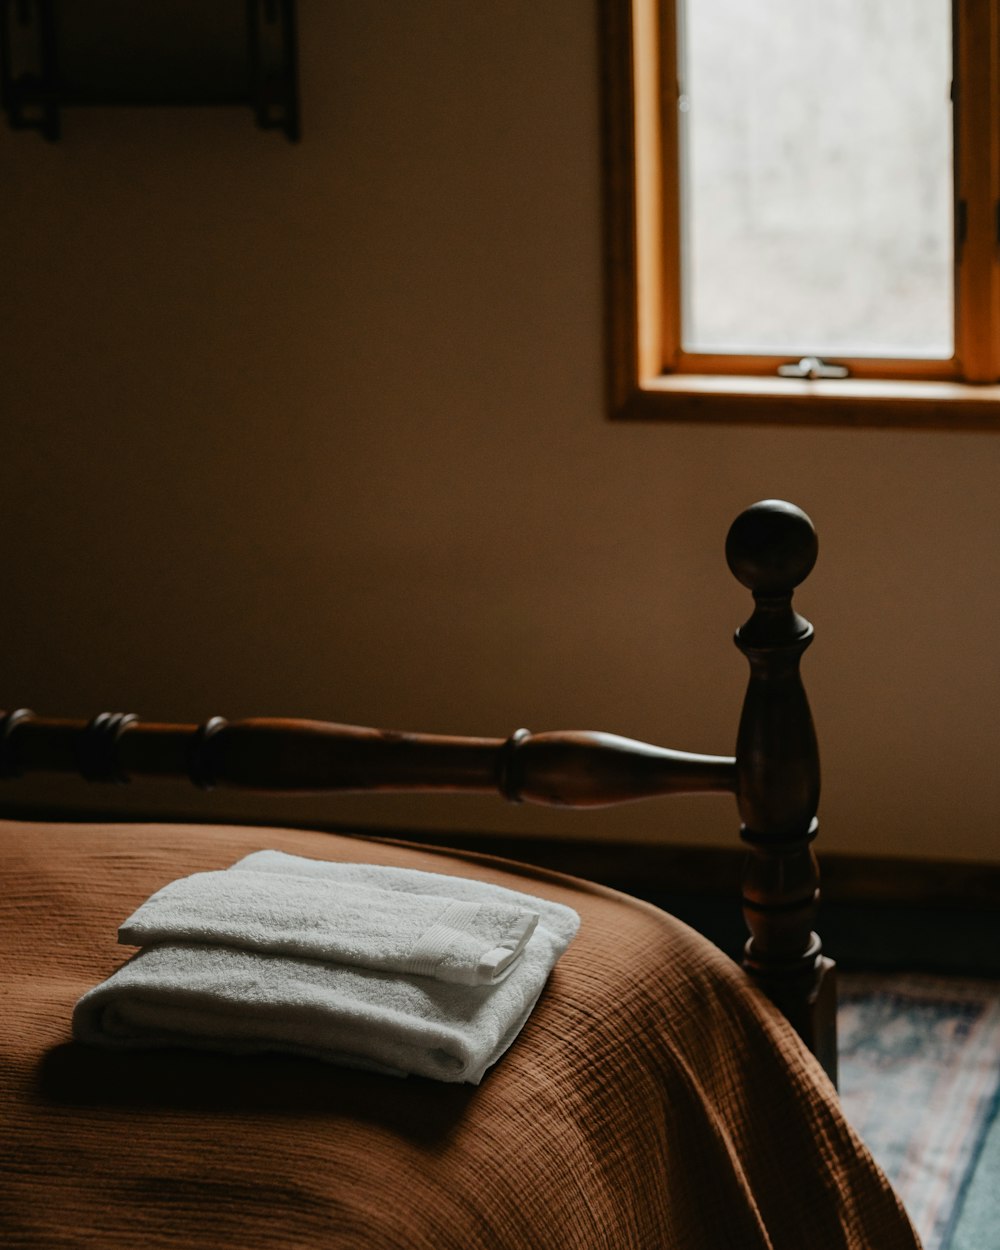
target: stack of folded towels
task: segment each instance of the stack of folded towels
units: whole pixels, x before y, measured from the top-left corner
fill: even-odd
[[[173,882],[151,896],[119,929],[119,942],[143,948],[129,962],[81,998],[73,1014],[74,1036],[82,1042],[126,1048],[180,1045],[238,1053],[284,1051],[396,1075],[417,1074],[445,1081],[477,1083],[513,1042],[529,1016],[554,965],[579,928],[579,916],[569,907],[479,881],[384,866],[316,861],[272,850],[249,855],[226,870],[200,873]]]

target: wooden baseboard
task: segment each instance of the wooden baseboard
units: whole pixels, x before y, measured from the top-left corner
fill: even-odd
[[[930,972],[938,974],[1000,977],[1000,865],[863,856],[831,852],[820,855],[823,896],[818,926],[826,950],[842,968]],[[400,839],[530,863],[611,886],[655,903],[696,929],[737,960],[747,935],[739,906],[743,848],[610,843],[491,834],[459,835],[452,832],[292,822],[282,824],[331,832]],[[71,810],[9,804],[0,805],[0,817],[23,820],[137,823],[208,823],[185,814]],[[225,823],[266,824],[262,822],[226,819]]]
[[[641,896],[664,895],[730,900],[739,897],[743,849],[739,846],[725,847],[592,841],[579,839],[537,838],[500,834],[460,834],[422,829],[409,831],[376,826],[282,822],[285,826],[314,828],[330,832],[405,839],[454,849],[475,851],[533,864],[609,885]],[[887,905],[918,908],[968,908],[1000,911],[1000,864],[869,856],[832,852],[819,853],[822,895],[826,904]],[[0,818],[32,820],[199,823],[188,814],[68,810],[0,803]],[[227,818],[224,823],[264,824],[260,821],[234,821]]]
[[[603,843],[547,838],[533,839],[500,835],[462,835],[420,832],[413,839],[457,849],[473,850],[531,863],[639,893],[652,892],[723,898],[739,896],[741,869],[745,853],[741,847],[702,847],[687,845]],[[828,852],[819,854],[823,896],[827,902],[916,906],[965,906],[1000,909],[1000,864],[939,860],[921,860]],[[374,835],[392,836],[388,830],[371,831]]]

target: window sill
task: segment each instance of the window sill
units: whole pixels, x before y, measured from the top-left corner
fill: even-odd
[[[940,429],[945,430],[1000,430],[1000,385],[979,385],[934,381],[879,381],[856,379],[816,381],[750,376],[700,375],[677,374],[648,378],[613,408],[614,419],[721,423]]]

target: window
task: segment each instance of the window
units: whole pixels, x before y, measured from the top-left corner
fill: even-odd
[[[796,0],[604,0],[607,232],[611,407],[617,417],[1000,428],[1000,82],[1000,0]]]

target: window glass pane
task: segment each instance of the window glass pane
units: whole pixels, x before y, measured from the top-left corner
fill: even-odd
[[[953,347],[951,72],[951,14],[948,0],[689,0],[680,10],[683,302],[684,346],[687,350],[785,354],[951,357]]]

